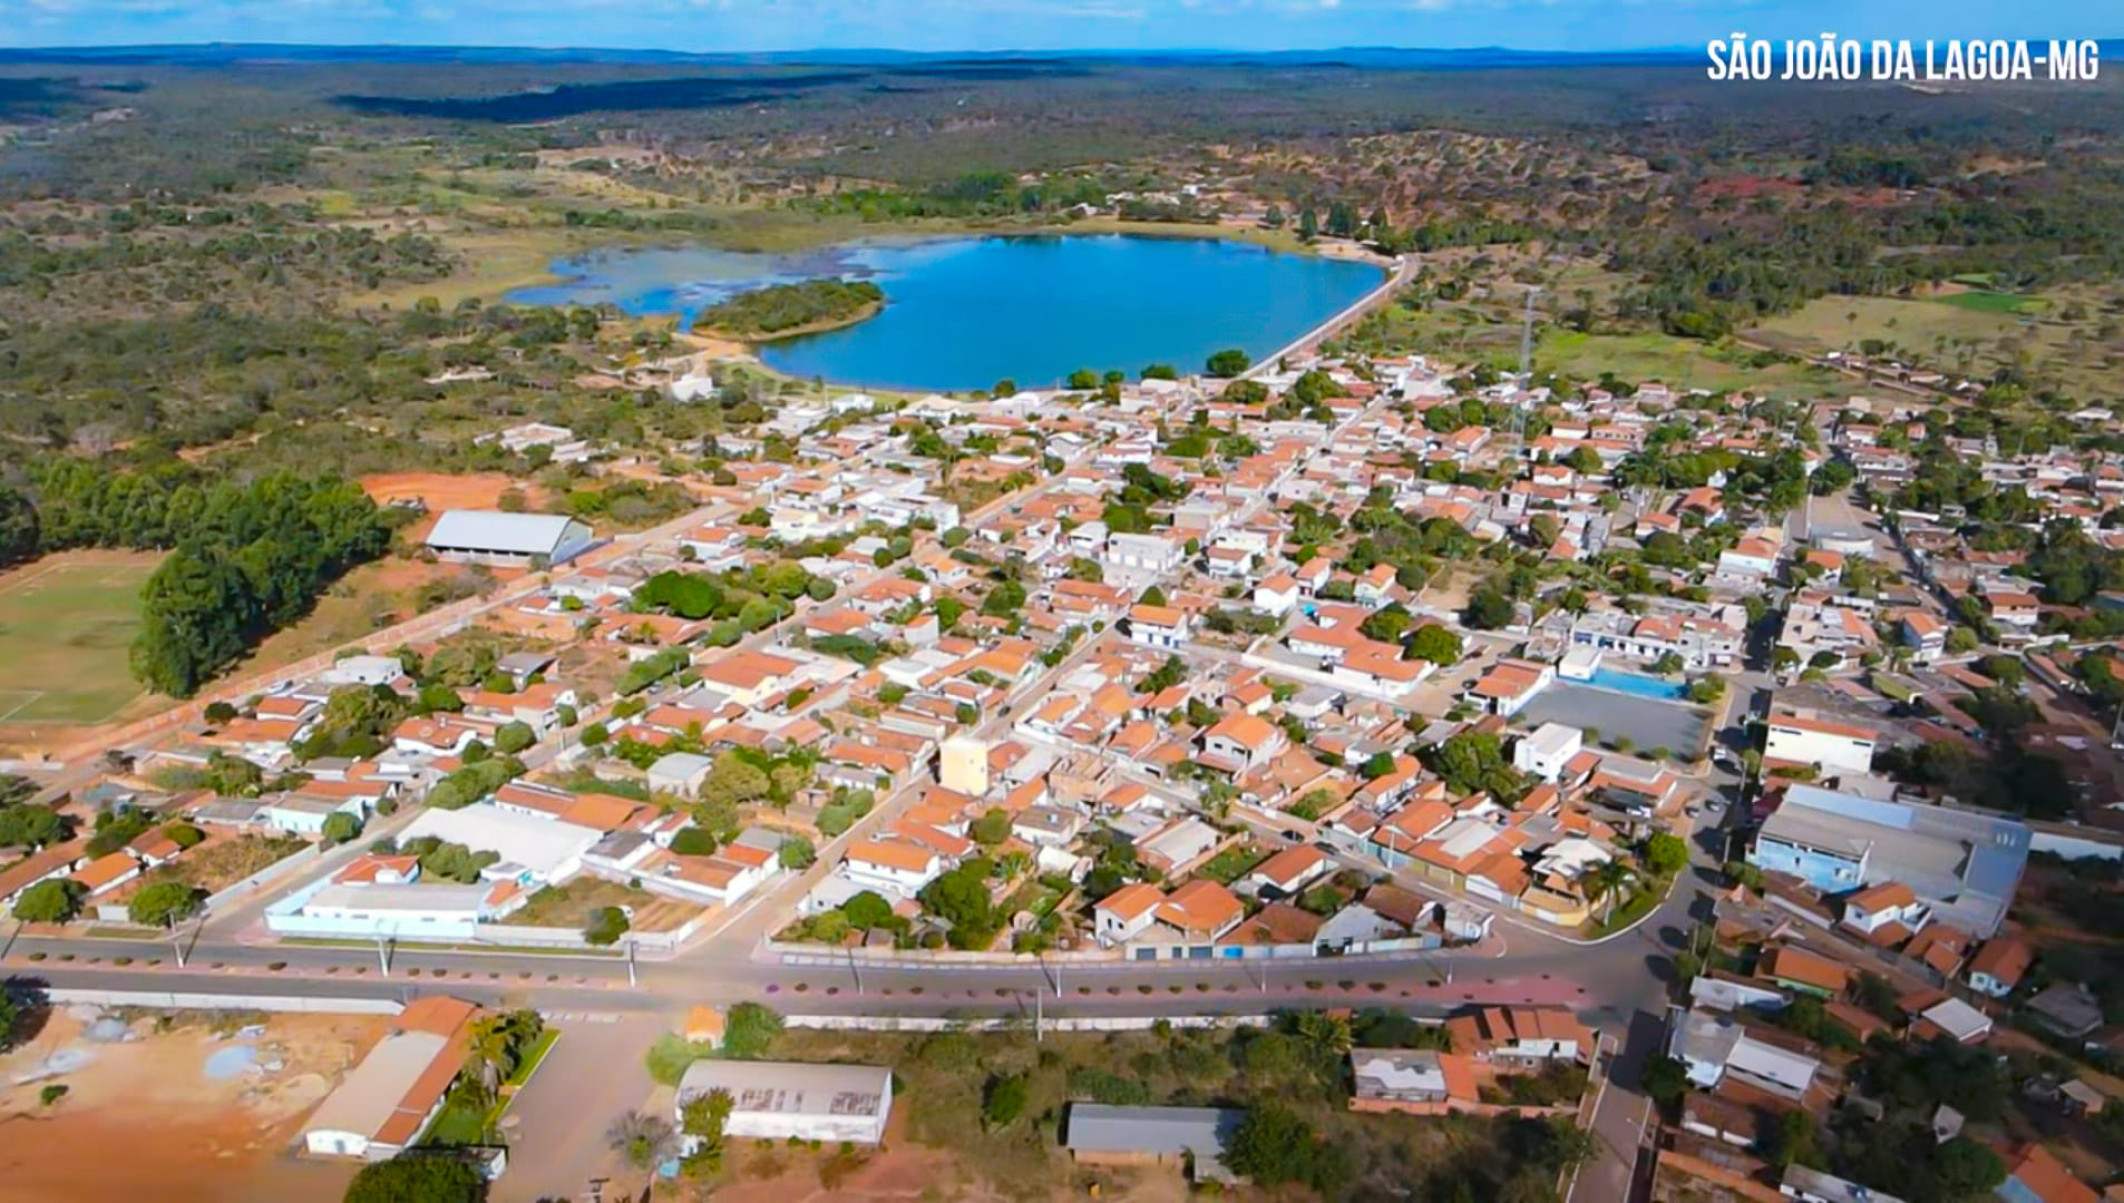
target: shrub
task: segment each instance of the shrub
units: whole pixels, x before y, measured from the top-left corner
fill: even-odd
[[[416,1153],[364,1166],[348,1186],[343,1203],[478,1203],[486,1197],[486,1183],[478,1169],[468,1162],[452,1157]]]
[[[584,938],[590,944],[596,946],[608,946],[617,942],[630,928],[628,918],[619,907],[602,907],[593,910],[587,918],[584,927]]]

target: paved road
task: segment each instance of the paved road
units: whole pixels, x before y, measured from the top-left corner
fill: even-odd
[[[613,1119],[642,1106],[655,1088],[645,1069],[643,1052],[669,1025],[652,1016],[563,1012],[551,1022],[562,1032],[560,1040],[509,1109],[502,1128],[510,1146],[509,1169],[493,1191],[494,1203],[528,1203],[545,1198],[570,1199],[582,1198],[590,1177],[616,1169],[605,1143],[605,1131]]]

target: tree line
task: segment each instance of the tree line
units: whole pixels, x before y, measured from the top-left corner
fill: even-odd
[[[383,554],[392,532],[386,517],[356,484],[335,476],[304,477],[290,472],[271,473],[246,482],[204,479],[181,463],[121,474],[77,459],[57,459],[31,469],[31,492],[0,486],[0,564],[41,553],[85,546],[172,550],[142,588],[142,626],[130,652],[134,674],[144,685],[169,695],[186,696],[237,660],[253,642],[304,613],[323,589],[352,566]]]

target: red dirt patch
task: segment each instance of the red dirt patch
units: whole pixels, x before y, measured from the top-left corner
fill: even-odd
[[[499,472],[463,474],[423,472],[373,474],[361,477],[358,482],[367,494],[380,505],[405,500],[420,500],[429,512],[421,521],[408,528],[408,537],[416,541],[426,536],[440,512],[451,509],[497,509],[502,493],[511,488],[523,490],[528,504],[534,507],[543,503],[545,491],[534,483],[522,481]]]

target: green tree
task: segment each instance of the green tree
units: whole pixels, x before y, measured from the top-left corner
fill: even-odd
[[[84,890],[80,884],[65,878],[45,880],[31,886],[18,896],[12,909],[15,919],[32,923],[57,923],[69,921],[78,913]]]
[[[479,1203],[487,1197],[487,1183],[477,1168],[468,1162],[454,1157],[414,1152],[363,1166],[348,1186],[343,1203]]]
[[[1458,634],[1441,625],[1433,623],[1419,627],[1411,638],[1409,646],[1410,653],[1415,657],[1444,667],[1458,663],[1464,653],[1463,642]]]
[[[677,832],[672,838],[669,846],[673,853],[684,856],[704,856],[713,855],[719,846],[714,834],[699,826],[688,826]]]
[[[531,747],[537,740],[536,734],[528,724],[521,721],[513,721],[502,726],[495,732],[494,749],[505,754],[515,754]]]
[[[769,1054],[784,1029],[784,1021],[779,1013],[759,1003],[744,1002],[733,1005],[726,1018],[723,1052],[727,1056],[740,1059],[756,1059]]]
[[[800,836],[793,836],[786,839],[777,850],[777,862],[781,868],[793,870],[802,870],[810,867],[816,860],[816,851],[810,840]]]
[[[863,931],[882,927],[893,918],[892,906],[876,892],[864,890],[851,897],[840,908],[852,927]]]
[[[1511,599],[1495,587],[1485,586],[1476,590],[1471,596],[1464,618],[1467,625],[1478,629],[1493,630],[1506,626],[1512,621],[1514,609]]]
[[[608,906],[593,909],[586,918],[584,926],[584,939],[593,946],[609,946],[618,942],[631,926],[626,914],[620,908]]]
[[[71,835],[71,821],[50,807],[30,803],[0,808],[0,846],[21,847],[40,847],[64,841]]]
[[[0,568],[22,561],[37,554],[40,546],[40,521],[35,507],[21,491],[10,486],[0,486]]]
[[[1251,365],[1251,360],[1245,351],[1237,348],[1227,348],[1213,353],[1207,357],[1205,365],[1206,374],[1215,377],[1227,378],[1238,376]]]
[[[689,1177],[708,1177],[721,1172],[725,1156],[724,1129],[735,1102],[727,1090],[713,1089],[687,1099],[680,1104],[680,1129],[689,1139],[692,1148],[681,1164]]]
[[[963,949],[985,948],[993,940],[998,922],[986,882],[988,863],[977,857],[938,877],[921,891],[920,899],[928,910],[951,925],[949,938],[953,947]]]
[[[1007,810],[991,807],[969,825],[969,835],[976,843],[986,847],[992,847],[1001,843],[1010,836],[1013,821]]]
[[[982,1111],[984,1126],[992,1132],[1007,1127],[1022,1115],[1029,1099],[1029,1087],[1026,1077],[1021,1074],[993,1076],[985,1086]]]
[[[1673,876],[1688,865],[1688,852],[1686,843],[1682,838],[1668,833],[1660,832],[1650,836],[1645,844],[1643,858],[1647,867],[1660,876]]]
[[[201,894],[195,887],[182,881],[167,880],[148,883],[134,894],[128,905],[128,915],[134,923],[150,926],[170,927],[194,914],[200,905]]]
[[[1280,1102],[1266,1101],[1252,1105],[1232,1135],[1226,1149],[1224,1160],[1231,1169],[1264,1187],[1308,1182],[1312,1176],[1316,1138],[1312,1127],[1290,1108]]]
[[[1678,1105],[1688,1088],[1686,1067],[1674,1057],[1660,1056],[1649,1060],[1641,1073],[1640,1086],[1644,1093],[1664,1108],[1671,1110]]]
[[[340,844],[345,843],[357,837],[361,830],[361,822],[355,815],[345,812],[336,812],[327,816],[322,826],[321,836],[329,844]]]

